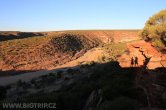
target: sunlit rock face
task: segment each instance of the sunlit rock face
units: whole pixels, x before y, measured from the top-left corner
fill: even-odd
[[[145,62],[145,57],[150,58],[150,60],[148,64],[147,65],[148,69],[154,69],[158,67],[166,67],[166,54],[163,54],[157,51],[151,44],[146,42],[142,40],[140,41],[138,41],[130,43],[127,44],[127,48],[129,52],[124,54],[120,57],[118,58],[118,62],[119,61],[121,66],[124,67],[139,66],[143,66],[144,60]],[[138,65],[133,64],[132,66],[131,61],[132,57],[134,60],[137,56],[138,60]]]

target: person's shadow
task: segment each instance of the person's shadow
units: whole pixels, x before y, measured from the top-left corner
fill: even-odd
[[[151,57],[146,57],[144,61],[143,60],[143,65],[147,70],[147,66],[150,61]]]
[[[138,67],[138,57],[135,57],[134,63],[136,67],[137,65]]]
[[[132,56],[130,66],[133,67],[134,65],[134,58]]]

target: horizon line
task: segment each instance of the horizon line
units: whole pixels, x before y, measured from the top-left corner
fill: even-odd
[[[15,30],[9,31],[11,30],[1,31],[0,29],[0,32],[55,32],[68,31],[106,31],[117,30],[121,31],[125,30],[123,31],[127,30],[125,31],[130,30],[142,30],[140,29],[134,29],[136,28],[132,29],[130,28],[128,29],[68,29],[64,30],[66,29],[62,30],[64,29],[60,30],[62,29],[58,30],[52,30],[48,31],[50,30],[46,31],[27,31]]]

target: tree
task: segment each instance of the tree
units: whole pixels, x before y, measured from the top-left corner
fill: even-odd
[[[145,25],[145,26],[141,32],[141,37],[146,41],[147,41],[151,42],[154,46],[160,48],[158,49],[162,49],[165,48],[166,44],[166,10],[161,10],[161,11],[156,14],[155,14],[148,19]]]

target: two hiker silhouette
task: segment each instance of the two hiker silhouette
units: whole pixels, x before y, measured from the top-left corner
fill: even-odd
[[[134,66],[138,66],[138,57],[133,58],[132,56],[131,61],[131,66],[133,67]]]

